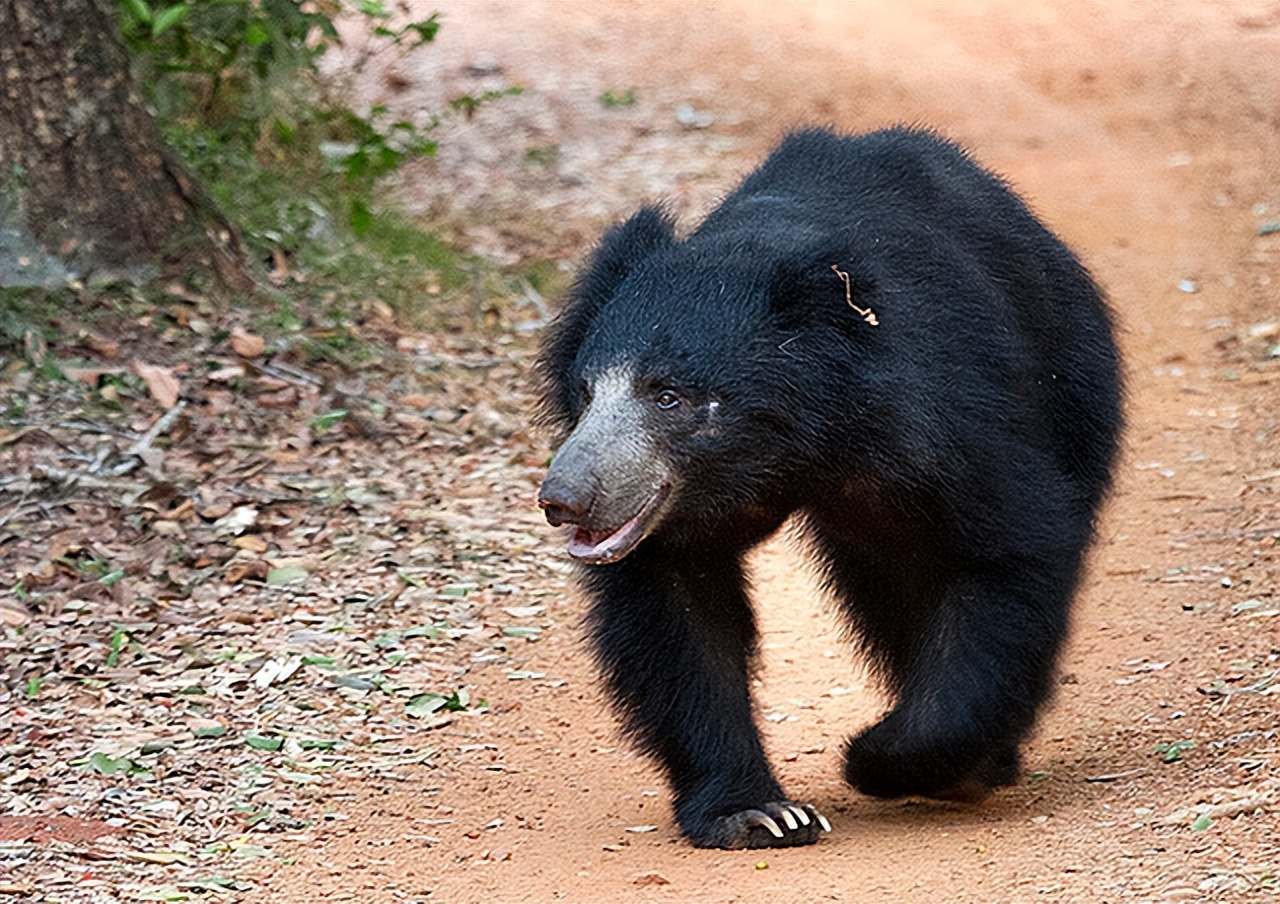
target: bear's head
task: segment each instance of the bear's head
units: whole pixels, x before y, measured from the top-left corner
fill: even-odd
[[[844,286],[830,267],[781,265],[777,254],[748,244],[711,250],[695,239],[678,241],[662,213],[649,208],[608,234],[544,341],[538,367],[543,380],[543,421],[559,431],[561,442],[537,498],[550,524],[575,526],[567,549],[573,558],[592,565],[618,561],[664,524],[719,530],[738,517],[759,517],[770,509],[774,487],[794,485],[797,470],[821,468],[812,451],[829,446],[819,438],[831,421],[848,417],[846,385],[833,400],[829,381],[813,376],[831,372],[831,355],[847,356],[846,330],[856,318],[845,304]],[[809,310],[816,298],[827,315]]]

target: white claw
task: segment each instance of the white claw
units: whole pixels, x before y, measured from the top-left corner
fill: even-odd
[[[772,818],[764,813],[760,813],[759,815],[751,818],[753,823],[764,827],[777,838],[783,838],[784,834],[782,830]]]
[[[827,818],[820,813],[817,813],[817,818],[822,829],[826,832],[831,832],[831,826]]]
[[[781,807],[781,817],[785,823],[788,830],[793,831],[797,830],[798,824],[794,815],[790,808],[786,807]]]
[[[811,821],[809,815],[803,807],[797,806],[793,806],[789,808],[799,821],[801,825],[808,826]]]

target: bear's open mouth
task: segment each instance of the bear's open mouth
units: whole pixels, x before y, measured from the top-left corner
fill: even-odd
[[[642,507],[639,512],[619,527],[611,531],[591,531],[581,526],[575,531],[568,544],[567,550],[572,559],[591,564],[607,564],[622,559],[642,541],[656,523],[660,508],[670,489],[670,484],[661,485]]]

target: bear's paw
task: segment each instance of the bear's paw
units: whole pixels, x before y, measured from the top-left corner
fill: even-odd
[[[807,845],[816,842],[822,832],[830,832],[831,826],[827,819],[812,806],[788,801],[777,801],[714,819],[706,832],[691,836],[691,841],[698,847],[729,849],[750,849]]]

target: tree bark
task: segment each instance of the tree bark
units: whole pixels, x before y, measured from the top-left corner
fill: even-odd
[[[218,291],[247,292],[253,288],[238,235],[201,186],[166,145],[131,78],[127,54],[118,36],[116,21],[105,0],[0,0],[0,190],[16,201],[17,226],[81,277],[105,271],[137,278],[144,275],[186,276],[204,270]]]

